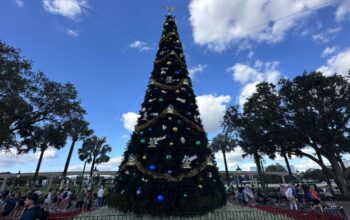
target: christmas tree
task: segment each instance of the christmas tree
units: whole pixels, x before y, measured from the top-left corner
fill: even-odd
[[[208,147],[208,140],[202,125],[186,63],[174,18],[174,16],[167,14],[159,46],[143,104],[140,113],[137,124],[129,142],[117,174],[114,193],[112,197],[112,205],[122,212],[132,212],[140,214],[165,215],[177,215],[201,213],[206,213],[225,204],[226,200],[225,190],[217,169],[212,152]]]

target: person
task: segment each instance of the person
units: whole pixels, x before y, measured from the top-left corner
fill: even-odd
[[[333,195],[329,186],[326,186],[326,188],[324,188],[324,194],[327,202],[326,204],[331,208],[336,208],[337,206],[334,201],[333,196]]]
[[[52,195],[52,189],[50,188],[46,196],[45,195],[44,203],[45,205],[50,206],[52,202],[52,197],[53,193]]]
[[[12,196],[9,196],[5,199],[4,204],[5,204],[2,213],[1,211],[1,216],[7,216],[12,212],[10,211],[14,210],[17,205],[17,197],[16,199],[15,195],[10,195]]]
[[[285,196],[289,202],[291,211],[294,207],[296,211],[297,209],[298,211],[298,207],[296,203],[296,199],[297,197],[295,187],[291,184],[289,184],[285,192]]]
[[[312,185],[309,187],[309,191],[308,196],[311,201],[314,204],[310,207],[313,208],[311,209],[318,208],[323,212],[323,208],[321,204],[321,199],[318,193],[315,189],[315,187],[316,186]]]
[[[86,188],[85,187],[81,190],[82,191],[78,193],[76,200],[77,200],[76,207],[77,208],[81,208],[79,209],[83,208],[84,202],[87,192]]]
[[[38,220],[36,219],[43,220],[47,220],[48,218],[48,213],[38,206],[37,205],[39,197],[37,193],[29,193],[26,198],[25,202],[24,203],[25,209],[23,212],[21,218],[20,216],[20,220]]]
[[[98,201],[98,206],[100,206],[100,208],[103,204],[104,195],[104,191],[103,186],[101,186],[97,193]]]

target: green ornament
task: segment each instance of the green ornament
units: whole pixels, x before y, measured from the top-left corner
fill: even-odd
[[[184,192],[183,197],[187,198],[187,194],[185,193]]]
[[[164,101],[163,98],[159,98],[159,102],[163,102]]]
[[[146,144],[146,139],[144,138],[142,139],[141,139],[140,143],[144,144],[145,142]]]
[[[142,136],[144,132],[142,131],[140,131],[140,133]]]
[[[172,159],[172,157],[169,153],[168,155],[167,153],[166,158],[168,160]]]
[[[201,141],[197,140],[199,141],[197,141],[194,143],[198,146],[201,145]]]

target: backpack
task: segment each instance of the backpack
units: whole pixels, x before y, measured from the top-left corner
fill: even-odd
[[[49,214],[49,212],[45,210],[45,209],[38,206],[36,210],[35,217],[34,219],[39,220],[48,220]]]

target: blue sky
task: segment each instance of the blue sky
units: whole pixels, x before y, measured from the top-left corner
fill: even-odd
[[[147,87],[163,25],[166,5],[175,6],[175,16],[197,99],[201,116],[210,139],[220,131],[220,120],[227,106],[237,103],[241,104],[254,90],[256,83],[263,81],[275,82],[282,77],[292,78],[305,71],[322,70],[326,74],[336,72],[344,75],[350,67],[350,0],[260,0],[189,0],[116,1],[110,0],[38,0],[34,1],[18,0],[1,0],[0,5],[0,39],[13,46],[22,49],[23,55],[33,61],[35,70],[41,70],[52,79],[61,82],[70,81],[77,87],[84,107],[88,113],[86,117],[97,136],[106,136],[113,149],[110,163],[97,166],[102,170],[116,170],[132,130]],[[14,151],[8,153],[0,152],[0,171],[23,172],[31,172],[35,170],[38,153],[17,157]],[[70,142],[69,139],[66,147],[59,151],[51,149],[45,153],[41,171],[59,171],[63,169]],[[237,150],[229,155],[229,168],[234,169],[239,165],[245,169],[254,166],[251,158],[241,159],[241,152]],[[301,170],[316,166],[310,160],[294,158],[291,163]],[[74,153],[70,166],[70,170],[81,170],[83,165]],[[266,165],[278,162],[284,164],[280,157],[275,161],[266,160]],[[218,164],[222,169],[222,157],[218,153],[217,158]],[[81,142],[75,148],[81,147]]]

